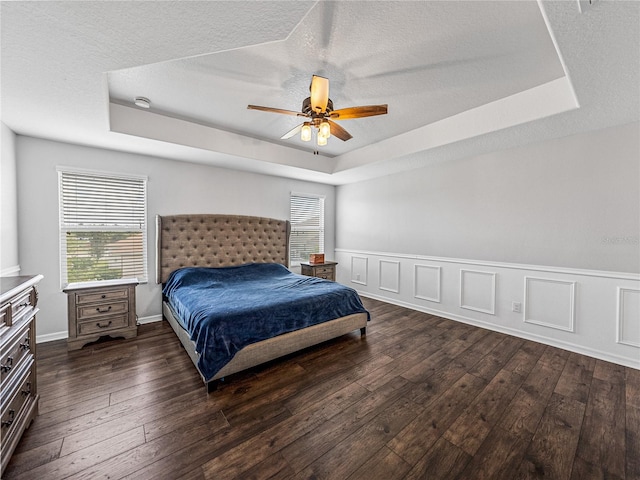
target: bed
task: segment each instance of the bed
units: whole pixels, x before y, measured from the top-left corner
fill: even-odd
[[[163,316],[168,321],[196,367],[209,391],[215,390],[219,380],[238,372],[280,357],[357,330],[364,336],[369,315],[354,290],[333,282],[294,274],[287,270],[288,260],[290,225],[288,221],[260,217],[207,214],[157,216],[157,283],[163,285]],[[221,348],[227,355],[223,362],[215,360],[212,368],[210,364],[211,358],[218,359],[210,339],[221,336],[225,327],[212,323],[214,330],[205,334],[202,325],[210,323],[202,320],[203,312],[185,310],[186,300],[176,302],[174,291],[192,287],[201,301],[208,298],[208,305],[199,305],[210,316],[215,309],[224,317],[234,318],[242,330],[248,332],[243,344],[228,340]],[[303,297],[307,298],[312,289],[316,298],[309,297],[296,313],[292,313],[292,307],[285,302],[280,311],[266,309],[275,307],[262,305],[252,294],[262,288],[250,283],[243,297],[241,278],[249,277],[249,283],[265,273],[268,278],[266,282],[286,291],[286,300],[293,291],[304,290]],[[240,291],[240,296],[228,303],[230,310],[226,311],[227,290],[218,288],[204,291],[194,278],[219,287],[222,281],[230,280]],[[319,306],[337,303],[337,295],[346,295],[348,307],[340,307],[331,312],[313,310]],[[275,328],[264,328],[265,321],[260,315],[278,319],[289,317],[287,326]],[[245,319],[254,316],[257,332],[253,332],[252,322]],[[247,305],[261,305],[256,309],[247,309]]]

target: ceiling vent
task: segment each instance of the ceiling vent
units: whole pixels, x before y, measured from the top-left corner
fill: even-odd
[[[596,4],[600,2],[600,0],[577,0],[578,2],[579,9],[581,13],[584,13]]]

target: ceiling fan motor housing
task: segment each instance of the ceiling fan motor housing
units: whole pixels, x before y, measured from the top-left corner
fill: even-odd
[[[314,112],[311,107],[311,97],[307,97],[303,102],[301,112],[307,116],[309,116],[313,118],[313,114],[323,117],[328,115],[333,109],[333,103],[331,99],[328,99],[327,105],[326,109],[324,113],[319,115]]]

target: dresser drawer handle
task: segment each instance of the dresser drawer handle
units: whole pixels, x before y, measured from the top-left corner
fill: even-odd
[[[99,313],[106,313],[110,311],[112,307],[113,306],[109,305],[108,308],[103,310],[99,307],[96,308],[96,311]]]
[[[108,328],[112,323],[112,321],[110,321],[105,325],[103,325],[99,322],[96,323],[96,326],[99,328]]]
[[[21,394],[26,397],[27,396],[31,394],[31,382],[27,382],[25,386],[26,388],[22,390],[21,389]]]
[[[29,338],[25,338],[24,341],[24,343],[20,343],[19,346],[20,349],[25,350],[29,350],[30,348],[30,340]]]
[[[15,411],[13,410],[9,410],[9,415],[10,419],[2,422],[2,427],[7,427],[11,426],[14,421]]]
[[[18,305],[18,308],[23,308],[28,306],[29,304],[29,302],[28,301]]]
[[[0,365],[0,370],[4,372],[6,372],[10,371],[13,367],[13,357],[7,357],[6,364],[4,364]]]

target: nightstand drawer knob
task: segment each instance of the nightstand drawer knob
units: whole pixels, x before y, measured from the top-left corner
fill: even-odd
[[[103,299],[107,298],[106,297],[106,294],[102,294],[101,297]]]
[[[112,325],[112,321],[110,321],[105,325],[103,325],[99,322],[96,323],[96,326],[99,328],[107,328]]]
[[[96,308],[96,311],[99,313],[106,313],[110,311],[112,307],[110,304],[107,309],[102,309],[99,307]]]
[[[4,372],[6,372],[10,371],[13,367],[13,357],[7,357],[6,364],[4,364],[0,365],[0,370]]]

